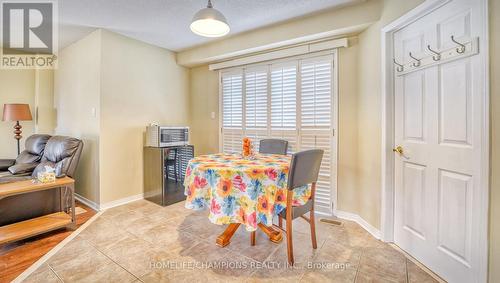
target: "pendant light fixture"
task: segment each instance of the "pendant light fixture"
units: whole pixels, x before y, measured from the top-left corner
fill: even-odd
[[[202,9],[195,14],[191,23],[190,28],[194,33],[205,37],[220,37],[225,35],[229,33],[230,29],[229,25],[227,23],[226,19],[222,13],[215,9],[213,7],[211,0],[208,0],[207,8]]]

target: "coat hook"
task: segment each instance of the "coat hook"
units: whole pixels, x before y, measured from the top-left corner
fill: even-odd
[[[416,58],[411,54],[413,53],[409,52],[409,56],[417,62],[414,62],[412,63],[413,67],[419,67],[421,63],[420,61],[421,60]]]
[[[404,70],[404,66],[403,65],[398,63],[394,57],[393,60],[393,61],[395,65],[397,65],[396,71],[397,70],[398,72],[402,72]]]
[[[432,57],[434,61],[439,61],[441,59],[441,55],[440,53],[435,51],[431,49],[430,45],[427,46],[427,47],[429,51],[430,51],[436,55],[433,55]]]
[[[455,43],[459,45],[460,46],[456,48],[456,52],[461,54],[465,52],[466,46],[463,44],[455,40],[453,34],[451,37],[451,40]]]

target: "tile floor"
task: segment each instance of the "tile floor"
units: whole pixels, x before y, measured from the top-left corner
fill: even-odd
[[[294,220],[294,247],[296,264],[294,268],[286,267],[286,243],[275,244],[269,241],[263,233],[257,233],[257,246],[250,246],[249,233],[241,226],[229,246],[222,248],[215,246],[215,239],[225,228],[210,223],[207,217],[208,211],[196,212],[185,209],[182,202],[168,207],[161,207],[146,201],[138,201],[108,210],[28,277],[24,282],[221,282],[380,282],[436,282],[433,278],[393,248],[375,239],[356,223],[345,221],[342,227],[317,222],[318,250],[312,250],[308,224],[301,218]]]

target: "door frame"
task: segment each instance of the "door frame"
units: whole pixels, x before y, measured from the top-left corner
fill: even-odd
[[[395,186],[394,164],[395,158],[392,150],[395,146],[394,139],[395,132],[394,103],[394,69],[392,60],[394,51],[393,40],[394,33],[453,0],[428,0],[381,29],[381,49],[382,77],[381,88],[382,101],[381,105],[382,117],[381,121],[382,125],[381,172],[381,232],[382,240],[386,242],[394,242]],[[481,217],[480,230],[480,238],[483,239],[480,244],[479,282],[487,282],[488,258],[489,188],[490,156],[490,119],[489,67],[488,34],[488,0],[478,0],[482,8],[483,20],[482,34],[479,34],[481,51],[478,55],[484,63],[484,77],[483,118],[483,132],[487,135],[483,138],[481,160],[482,168],[479,182],[482,189],[480,213]]]

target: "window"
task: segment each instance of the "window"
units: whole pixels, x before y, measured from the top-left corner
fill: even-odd
[[[221,133],[221,150],[226,153],[241,152],[243,137],[248,137],[252,139],[255,150],[258,150],[259,141],[264,138],[280,138],[289,141],[289,153],[315,148],[319,148],[325,151],[320,171],[316,194],[316,211],[328,214],[332,213],[332,192],[335,191],[334,185],[335,175],[333,171],[336,153],[336,140],[333,134],[335,114],[333,79],[333,55],[327,55],[269,63],[257,66],[246,66],[225,71],[221,71],[222,122]]]
[[[241,141],[243,137],[242,124],[243,126],[243,101],[242,86],[243,82],[242,73],[230,73],[232,74],[227,74],[222,77],[222,91],[223,95],[222,100],[222,108],[224,109],[222,114],[223,136],[222,140],[223,148],[223,152],[235,152],[241,150]]]

